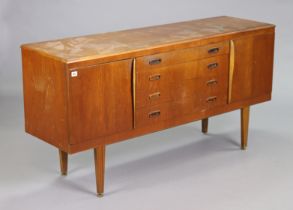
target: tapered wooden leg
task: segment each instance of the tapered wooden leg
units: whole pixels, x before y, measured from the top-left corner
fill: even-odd
[[[241,149],[244,150],[247,148],[248,131],[249,123],[249,113],[250,107],[248,106],[249,107],[242,108],[241,111]]]
[[[105,145],[101,145],[94,149],[94,152],[95,166],[96,180],[97,196],[100,197],[102,197],[104,192],[104,182],[105,164]]]
[[[202,119],[202,133],[207,133],[208,131],[208,118],[204,118],[206,119]]]
[[[68,161],[68,153],[65,152],[59,149],[59,153],[60,165],[61,175],[65,175],[63,176],[67,175]]]

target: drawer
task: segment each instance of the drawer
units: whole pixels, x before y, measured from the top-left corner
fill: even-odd
[[[143,88],[138,88],[136,92],[136,106],[139,107],[150,106],[159,104],[170,101],[176,101],[180,99],[197,95],[202,95],[203,93],[208,94],[227,94],[228,90],[228,75],[224,74],[222,75],[212,74],[204,77],[190,79],[180,80],[180,82],[174,81],[176,82],[168,81],[167,79],[152,83],[151,82]]]
[[[142,71],[154,68],[159,68],[176,64],[192,61],[197,59],[199,55],[199,48],[186,48],[188,49],[183,49],[171,51],[170,52],[162,53],[151,55],[140,57],[137,58],[136,67],[137,65],[137,71]]]
[[[222,55],[196,61],[189,62],[166,67],[149,69],[149,71],[137,72],[136,77],[137,78],[136,87],[137,90],[143,90],[159,86],[164,86],[170,83],[183,83],[184,80],[203,77],[218,77],[223,75],[228,76],[228,55]]]
[[[177,83],[179,84],[184,82],[182,81],[189,79],[196,78],[198,73],[197,69],[199,69],[199,63],[198,61],[194,61],[192,62],[184,63],[166,67],[149,69],[149,71],[137,72],[136,76],[137,80],[136,85],[137,90],[142,90],[155,88],[159,86],[161,87],[166,86],[170,83]]]
[[[228,94],[228,79],[229,78],[221,76],[223,77],[209,77],[205,79],[202,85],[202,89],[204,93],[208,95],[213,94],[219,94],[221,95]]]
[[[202,104],[202,106],[206,108],[204,109],[212,109],[213,107],[222,106],[227,104],[227,94],[219,93],[215,94],[211,94],[207,95],[204,99],[203,97]]]
[[[156,123],[174,118],[179,117],[186,114],[192,113],[195,108],[199,111],[204,108],[200,106],[200,98],[187,98],[182,100],[170,103],[165,103],[158,105],[137,109],[136,114],[136,127],[139,127],[151,124]]]
[[[229,43],[230,42],[226,41],[224,42],[216,43],[197,47],[177,50],[172,51],[164,53],[159,53],[157,54],[140,57],[138,57],[136,61],[137,71],[142,71],[154,68],[158,68],[171,65],[188,62],[199,59],[221,55],[229,53]]]
[[[220,93],[218,94],[211,94],[204,97],[200,95],[192,96],[194,97],[184,98],[178,101],[164,103],[148,107],[138,108],[136,112],[136,127],[140,127],[145,126],[164,121],[176,118],[180,118],[181,116],[198,112],[202,112],[206,110],[211,109],[215,107],[225,105],[227,102],[227,94]]]
[[[223,42],[215,43],[207,45],[201,46],[199,52],[199,58],[205,58],[215,56],[226,54],[230,53],[229,52],[229,41],[225,41]]]
[[[228,76],[228,72],[229,68],[228,64],[229,58],[228,54],[226,54],[224,55],[216,56],[199,60],[198,67],[199,65],[198,70],[196,76],[199,77],[208,77],[206,76],[213,77]]]
[[[202,104],[205,108],[206,109],[212,109],[213,107],[225,105],[227,104],[228,97],[228,77],[222,76],[221,77],[215,78],[210,78],[207,80],[206,81],[206,87],[205,91],[202,92]]]
[[[155,85],[151,86],[148,86],[148,88],[138,90],[136,94],[136,106],[139,107],[150,106],[159,104],[170,101],[174,101],[199,94],[203,89],[205,84],[203,80],[199,79],[187,79],[189,80],[184,80],[179,83],[159,83]]]

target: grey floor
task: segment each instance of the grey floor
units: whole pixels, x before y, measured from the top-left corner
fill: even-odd
[[[292,115],[292,103],[282,103],[281,97],[285,97],[286,93],[279,92],[273,101],[252,107],[248,151],[241,151],[239,147],[240,137],[239,112],[237,111],[211,118],[208,136],[200,133],[200,123],[196,122],[113,145],[107,146],[106,165],[105,195],[102,199],[95,197],[95,180],[93,160],[93,152],[89,150],[69,157],[69,173],[67,177],[59,176],[58,154],[56,149],[23,132],[23,121],[22,100],[20,96],[1,96],[0,121],[0,209],[6,210],[25,209],[72,209],[147,209],[173,209],[262,210],[293,210],[293,148]]]

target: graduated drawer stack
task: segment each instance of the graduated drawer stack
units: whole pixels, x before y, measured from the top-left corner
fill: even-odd
[[[148,56],[138,57],[136,64],[136,126],[138,127],[188,114],[196,112],[204,111],[213,107],[227,104],[228,83],[229,41],[197,47],[177,50]]]

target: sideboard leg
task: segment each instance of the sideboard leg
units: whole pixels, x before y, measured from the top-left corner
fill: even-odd
[[[104,182],[105,164],[105,145],[101,145],[94,149],[95,171],[96,175],[96,181],[97,195],[98,197],[102,197],[104,192]]]
[[[241,109],[241,149],[244,150],[247,148],[248,131],[249,123],[249,113],[250,107],[248,106],[249,107],[245,107]]]
[[[66,174],[67,176],[68,164],[68,153],[65,152],[59,149],[59,153],[60,165],[61,175],[65,176]]]
[[[208,118],[204,118],[206,119],[202,119],[202,133],[207,133],[208,131]]]

